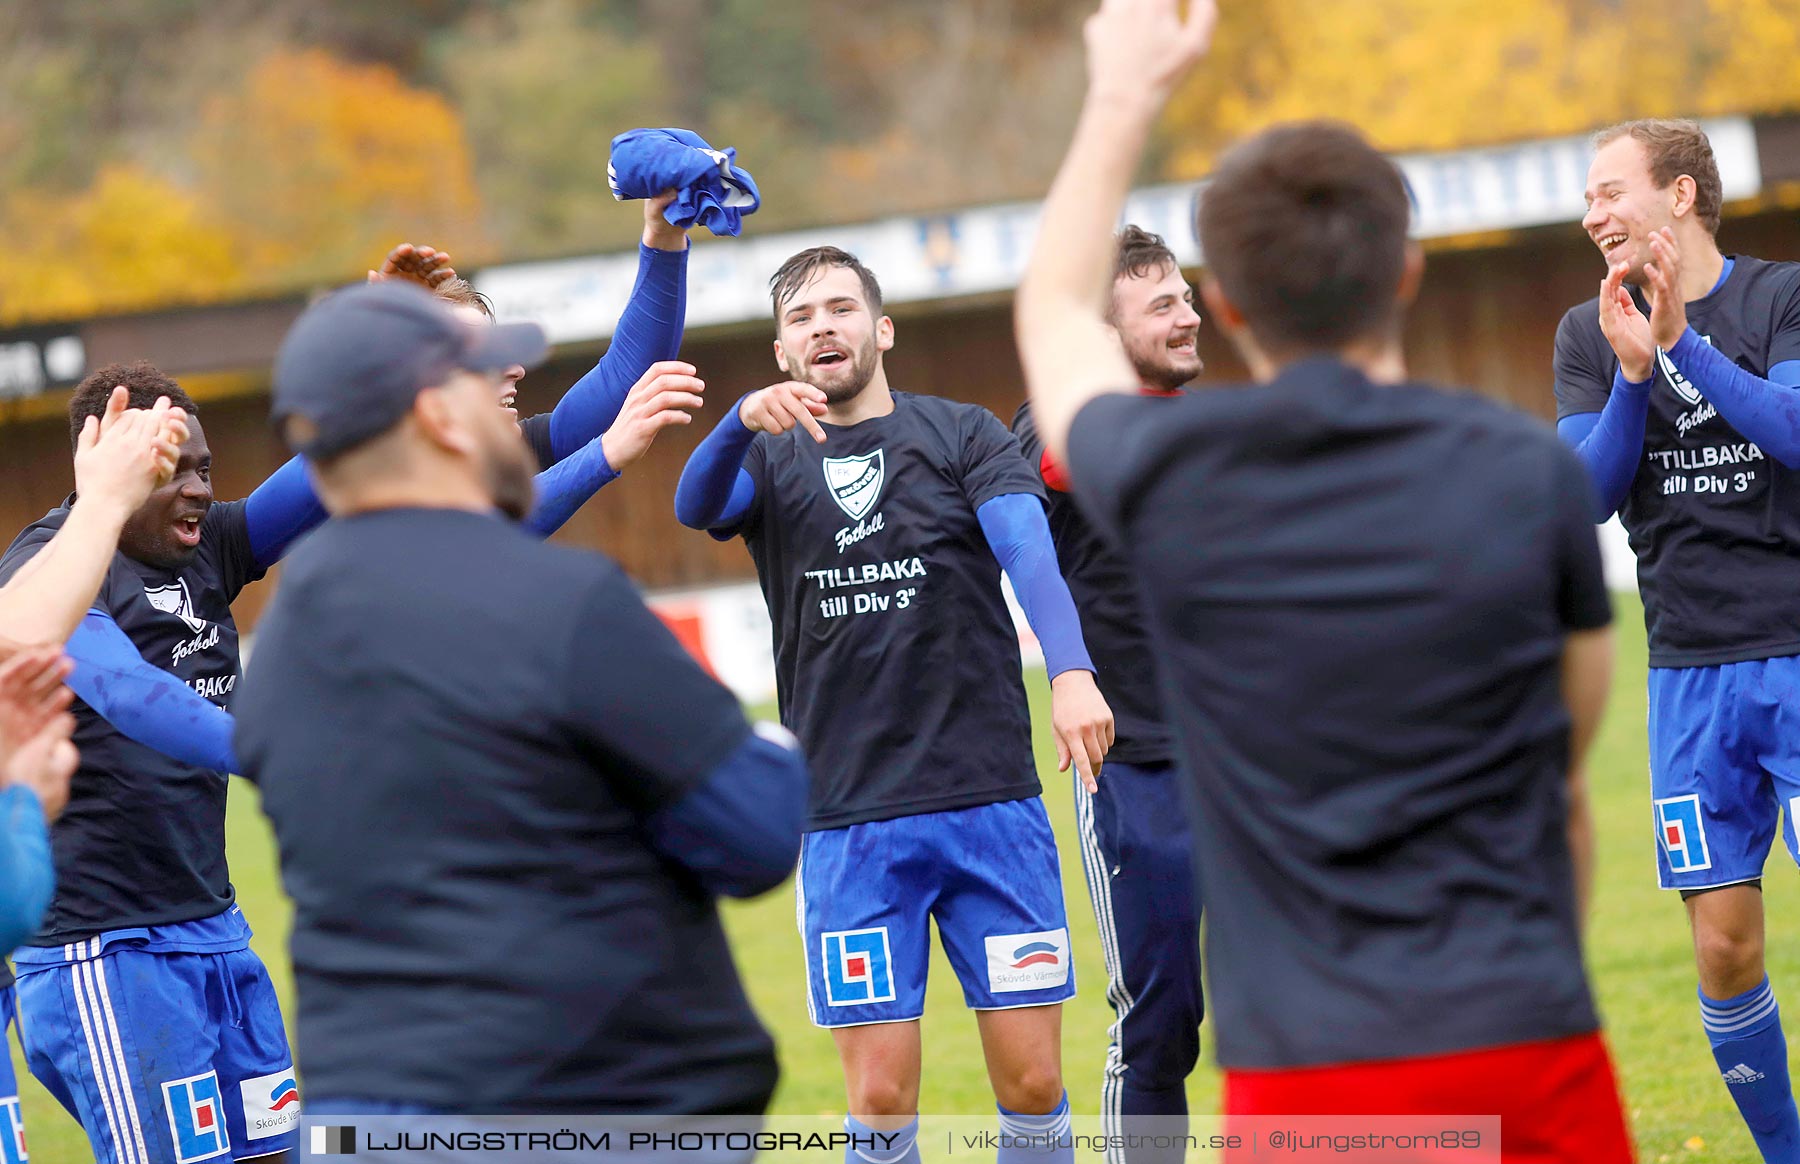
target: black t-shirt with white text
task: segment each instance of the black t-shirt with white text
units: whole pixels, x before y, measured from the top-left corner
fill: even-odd
[[[1565,635],[1610,620],[1584,469],[1541,422],[1491,402],[1418,385],[1380,386],[1335,360],[1296,362],[1268,386],[1212,389],[1171,401],[1107,395],[1084,406],[1071,429],[1068,471],[1078,503],[1124,549],[1140,583],[1170,722],[1194,796],[1195,864],[1207,892],[1209,997],[1223,1067],[1263,1070],[1424,1056],[1593,1032],[1598,1026],[1581,959],[1566,815],[1570,720],[1560,690]]]
[[[763,1111],[777,1080],[773,1046],[745,999],[711,894],[651,846],[645,821],[687,796],[750,737],[739,703],[692,660],[615,565],[596,554],[547,545],[496,515],[400,508],[332,520],[292,553],[238,701],[237,751],[273,825],[294,917],[291,949],[297,993],[299,1063],[314,1094],[403,1102],[459,1112],[752,1113]]]
[[[1800,601],[1793,589],[1800,572],[1800,470],[1788,469],[1740,433],[1661,355],[1650,392],[1643,456],[1619,514],[1637,558],[1652,667],[1707,666],[1800,653]],[[1727,280],[1707,296],[1685,305],[1690,326],[1717,350],[1754,376],[1766,378],[1775,365],[1800,358],[1800,263],[1776,263],[1736,256]],[[1555,388],[1559,418],[1604,410],[1618,360],[1600,329],[1597,298],[1566,312],[1555,338]]]
[[[981,504],[1008,493],[1043,497],[1040,483],[1021,455],[1016,439],[985,408],[895,391],[893,412],[849,426],[826,425],[827,442],[817,443],[802,429],[756,436],[743,461],[757,492],[738,527],[756,564],[772,623],[782,721],[800,738],[813,773],[808,828],[816,830],[1039,795],[1016,632],[1000,585],[1001,570],[975,515]]]
[[[1095,667],[1095,680],[1115,717],[1115,740],[1106,759],[1132,765],[1160,765],[1173,759],[1174,746],[1163,714],[1148,632],[1132,569],[1122,553],[1092,525],[1068,493],[1046,481],[1048,515],[1060,567],[1079,611],[1085,642]],[[1041,476],[1046,453],[1028,401],[1016,413],[1012,426],[1028,463],[1039,468]]]
[[[122,735],[84,702],[76,700],[74,742],[81,753],[67,808],[50,829],[57,885],[43,928],[29,945],[54,946],[85,939],[110,929],[167,924],[213,916],[229,908],[235,899],[226,864],[224,831],[228,774],[179,762]],[[244,587],[264,575],[251,549],[243,501],[213,504],[203,521],[200,545],[187,566],[168,572],[116,553],[93,607],[109,614],[147,663],[175,676],[203,697],[229,710],[239,675],[239,642],[230,604]],[[49,542],[68,517],[72,497],[20,533],[0,560],[0,586],[10,579]]]

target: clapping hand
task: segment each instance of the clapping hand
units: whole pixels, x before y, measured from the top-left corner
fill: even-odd
[[[123,385],[115,388],[101,417],[88,417],[77,440],[74,468],[78,498],[115,506],[121,514],[129,514],[141,506],[153,490],[172,479],[188,430],[186,413],[161,396],[150,410],[129,408],[129,391]]]
[[[79,761],[71,737],[75,721],[68,711],[73,695],[63,683],[74,666],[54,645],[18,649],[0,668],[0,786],[21,785],[31,789],[43,807],[46,818],[54,821],[68,801],[70,779]]]
[[[447,252],[441,252],[431,247],[402,243],[392,249],[379,270],[369,270],[368,282],[394,281],[413,282],[430,291],[457,277]]]

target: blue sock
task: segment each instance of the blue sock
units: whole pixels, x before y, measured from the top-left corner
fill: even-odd
[[[1780,1024],[1779,1011],[1767,976],[1758,986],[1730,999],[1712,1000],[1701,991],[1699,998],[1703,1025],[1726,1084],[1765,1161],[1771,1164],[1800,1164],[1800,1120],[1790,1082],[1785,1039]]]
[[[852,1142],[846,1146],[845,1164],[921,1164],[917,1143],[919,1120],[916,1115],[910,1123],[901,1128],[885,1131],[870,1128],[852,1116],[845,1116],[845,1132],[852,1137]]]
[[[998,1105],[1000,1131],[1003,1141],[996,1154],[996,1164],[1072,1164],[1074,1158],[1073,1145],[1070,1135],[1070,1111],[1066,1090],[1055,1108],[1051,1113],[1037,1115],[1016,1113]]]

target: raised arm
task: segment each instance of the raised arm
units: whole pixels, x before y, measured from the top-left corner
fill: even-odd
[[[1071,762],[1091,793],[1097,789],[1096,776],[1114,740],[1114,718],[1095,682],[1093,664],[1085,646],[1076,607],[1060,570],[1042,501],[1030,494],[1005,494],[986,501],[976,511],[983,533],[1010,582],[1028,621],[1042,646],[1052,687],[1052,725],[1058,749],[1059,771],[1067,771]]]
[[[654,364],[677,357],[684,329],[688,238],[685,230],[668,224],[661,213],[675,195],[671,190],[660,198],[644,200],[645,222],[636,283],[606,351],[598,363],[564,395],[550,415],[551,450],[560,461],[605,432],[615,421],[633,384]]]
[[[252,552],[257,564],[265,569],[275,564],[298,538],[324,522],[328,515],[307,477],[302,457],[295,457],[282,465],[246,499],[245,516]]]
[[[47,823],[42,806],[29,787],[23,784],[0,785],[0,958],[7,954],[35,933],[53,896],[54,882]]]
[[[123,525],[156,487],[170,479],[187,433],[186,414],[162,397],[151,411],[128,409],[128,390],[115,388],[102,418],[89,417],[78,439],[74,462],[77,491],[75,501],[60,531],[0,589],[0,639],[26,644],[60,644],[68,638],[97,593],[112,562]]]
[[[108,614],[90,610],[69,640],[67,651],[75,666],[67,685],[113,727],[132,740],[184,763],[229,774],[238,768],[232,744],[233,716],[205,699],[173,675],[148,663]]]
[[[631,389],[619,414],[605,434],[536,475],[536,505],[524,525],[545,538],[559,529],[586,501],[644,455],[663,428],[691,423],[693,412],[703,405],[704,382],[694,375],[694,366],[678,361],[662,361],[652,365]]]
[[[1015,328],[1027,386],[1043,441],[1056,460],[1067,464],[1067,434],[1073,419],[1084,403],[1103,392],[1131,392],[1138,380],[1104,317],[1112,280],[1113,232],[1153,124],[1174,87],[1208,47],[1216,14],[1212,0],[1191,0],[1185,21],[1176,0],[1104,0],[1100,11],[1086,22],[1089,86],[1071,144],[1045,203],[1032,255],[1015,300]]]

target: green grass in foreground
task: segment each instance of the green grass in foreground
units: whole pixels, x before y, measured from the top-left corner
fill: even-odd
[[[1720,1081],[1698,1022],[1689,944],[1679,900],[1656,889],[1647,789],[1643,631],[1636,600],[1623,596],[1619,604],[1619,668],[1608,716],[1593,757],[1591,780],[1600,835],[1596,903],[1589,936],[1589,957],[1642,1159],[1649,1164],[1675,1160],[1712,1164],[1756,1164],[1758,1157]],[[782,889],[751,903],[730,903],[725,912],[740,969],[759,1013],[778,1038],[784,1077],[773,1110],[788,1115],[837,1114],[844,1106],[832,1039],[808,1021],[791,889]],[[1068,778],[1056,772],[1048,736],[1040,733],[1038,759],[1065,860],[1064,877],[1081,994],[1065,1008],[1065,1075],[1077,1114],[1094,1114],[1109,1011],[1104,1000],[1104,974],[1075,846]],[[974,1023],[941,952],[934,960],[924,1031],[926,1068],[921,1108],[931,1113],[983,1115],[993,1112]],[[290,910],[277,881],[273,844],[250,785],[234,781],[228,844],[239,895],[292,1023],[291,982],[285,950]],[[1784,853],[1774,855],[1767,884],[1771,977],[1800,1015],[1800,951],[1785,920],[1800,915],[1795,877]],[[81,1131],[19,1065],[23,1103],[35,1164],[67,1164],[91,1159]],[[1192,1109],[1200,1115],[1217,1111],[1218,1074],[1205,1064],[1189,1083]],[[1028,677],[1036,723],[1047,724],[1047,686],[1040,671]]]

